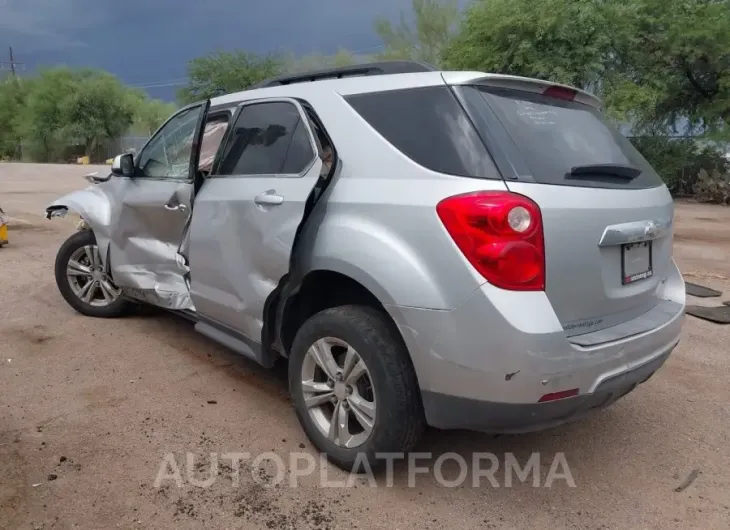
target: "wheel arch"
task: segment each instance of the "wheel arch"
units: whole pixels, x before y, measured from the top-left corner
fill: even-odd
[[[388,310],[388,302],[377,295],[383,289],[376,285],[374,289],[369,285],[355,279],[351,276],[342,272],[329,269],[317,269],[307,272],[289,297],[284,298],[277,292],[278,302],[270,305],[278,307],[278,319],[277,326],[269,326],[269,332],[273,334],[273,327],[277,330],[277,342],[284,356],[287,357],[297,331],[308,318],[325,309],[345,305],[360,305],[370,307],[382,313],[388,321],[397,337],[405,347],[405,341],[392,316]],[[270,313],[271,318],[277,318],[274,314]]]
[[[95,235],[92,230],[79,230],[67,238],[58,250],[54,263],[54,274],[57,286],[62,296],[71,307],[83,315],[102,318],[112,318],[124,315],[131,307],[130,302],[123,297],[121,292],[117,294],[116,298],[109,301],[105,293],[103,297],[106,303],[99,305],[93,304],[91,300],[82,300],[77,292],[73,289],[67,272],[68,260],[80,249],[93,244],[99,247]]]
[[[47,220],[56,217],[64,217],[70,210],[79,215],[96,237],[97,243],[104,265],[108,267],[108,257],[112,211],[110,201],[105,194],[95,187],[73,192],[59,198],[45,208]]]

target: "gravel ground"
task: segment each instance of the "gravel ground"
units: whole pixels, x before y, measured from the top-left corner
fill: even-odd
[[[348,487],[320,487],[323,471],[328,481],[344,481],[346,476],[332,467],[316,465],[316,472],[290,486],[289,477],[277,486],[276,467],[243,462],[237,484],[228,460],[220,460],[221,475],[208,487],[194,486],[187,477],[203,479],[212,453],[249,452],[252,456],[273,451],[287,463],[291,451],[316,455],[300,429],[290,404],[282,368],[267,372],[196,334],[189,324],[153,311],[121,320],[95,320],[79,316],[68,307],[56,290],[52,269],[56,248],[74,230],[71,219],[48,221],[41,216],[45,204],[65,192],[83,187],[84,167],[0,163],[0,206],[11,216],[10,245],[0,250],[0,528],[257,528],[530,528],[730,528],[730,384],[730,328],[688,317],[681,345],[655,377],[613,406],[581,422],[537,434],[495,437],[465,432],[429,432],[419,451],[440,454],[453,451],[471,462],[473,452],[491,452],[501,460],[509,452],[524,466],[533,452],[540,452],[539,488],[530,480],[506,488],[501,462],[495,488],[484,478],[479,488],[469,479],[456,489],[440,485],[433,468],[409,487],[405,465],[397,464],[392,488],[380,474],[375,488],[360,478]],[[730,300],[730,208],[678,203],[675,256],[687,278],[724,291]],[[575,488],[561,478],[544,487],[555,454],[564,453]],[[181,488],[171,479],[156,487],[156,477],[167,454],[172,454],[182,474]],[[453,459],[444,466],[444,478],[455,479],[459,470]],[[195,456],[191,466],[186,463],[187,452]]]

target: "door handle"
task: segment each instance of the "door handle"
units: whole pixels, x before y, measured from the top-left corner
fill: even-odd
[[[169,203],[164,205],[165,209],[169,210],[170,211],[179,211],[184,213],[187,209],[187,207],[183,204],[171,204]]]
[[[284,201],[284,197],[280,195],[276,194],[276,190],[269,190],[258,195],[254,198],[254,202],[259,205],[267,205],[271,206],[276,205],[281,205]]]

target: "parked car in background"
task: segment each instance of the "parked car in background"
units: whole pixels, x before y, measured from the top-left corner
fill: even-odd
[[[71,236],[58,251],[55,272],[60,293],[77,312],[96,317],[119,317],[140,301],[166,308],[192,320],[196,330],[268,368],[280,357],[288,361],[289,385],[297,415],[311,442],[339,466],[349,470],[361,453],[376,467],[379,453],[409,451],[427,426],[517,433],[558,425],[613,402],[653,375],[679,342],[685,299],[683,280],[672,258],[673,201],[656,172],[602,114],[600,101],[584,91],[539,80],[476,72],[441,72],[417,63],[387,62],[277,78],[251,89],[188,106],[171,116],[135,158],[123,154],[115,159],[110,179],[61,198],[48,207],[49,217],[75,209],[88,227]],[[200,148],[207,123],[225,130],[208,170],[200,171]]]

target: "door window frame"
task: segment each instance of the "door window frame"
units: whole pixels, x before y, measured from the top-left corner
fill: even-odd
[[[240,103],[233,114],[228,128],[219,148],[215,158],[208,178],[301,178],[307,174],[317,159],[319,159],[319,149],[312,129],[307,114],[299,100],[289,97],[271,97],[267,98],[258,98],[244,101]],[[253,105],[272,103],[278,102],[289,103],[295,107],[299,114],[300,119],[305,128],[313,154],[312,158],[306,165],[302,171],[296,174],[282,173],[238,174],[231,174],[223,175],[217,174],[223,161],[223,155],[233,135],[238,118],[244,109]],[[296,131],[296,126],[292,133]]]
[[[139,179],[159,181],[169,181],[181,183],[192,183],[194,179],[189,176],[185,178],[179,178],[168,176],[149,176],[142,173],[139,164],[141,156],[144,152],[155,139],[160,136],[167,125],[178,116],[199,106],[201,112],[204,112],[206,101],[190,104],[180,109],[169,117],[157,130],[144,145],[135,158],[135,170],[134,179]],[[195,142],[195,138],[193,138],[191,149],[190,164],[192,161],[193,149],[196,148]],[[197,126],[193,133],[194,137],[197,129]],[[200,113],[197,120],[200,121]]]
[[[219,106],[215,107],[211,107],[208,112],[203,125],[203,132],[209,123],[225,116],[226,118],[226,129],[216,150],[211,168],[211,172],[214,167],[219,154],[228,134],[229,129],[235,117],[236,106]],[[200,148],[202,152],[202,141]]]

